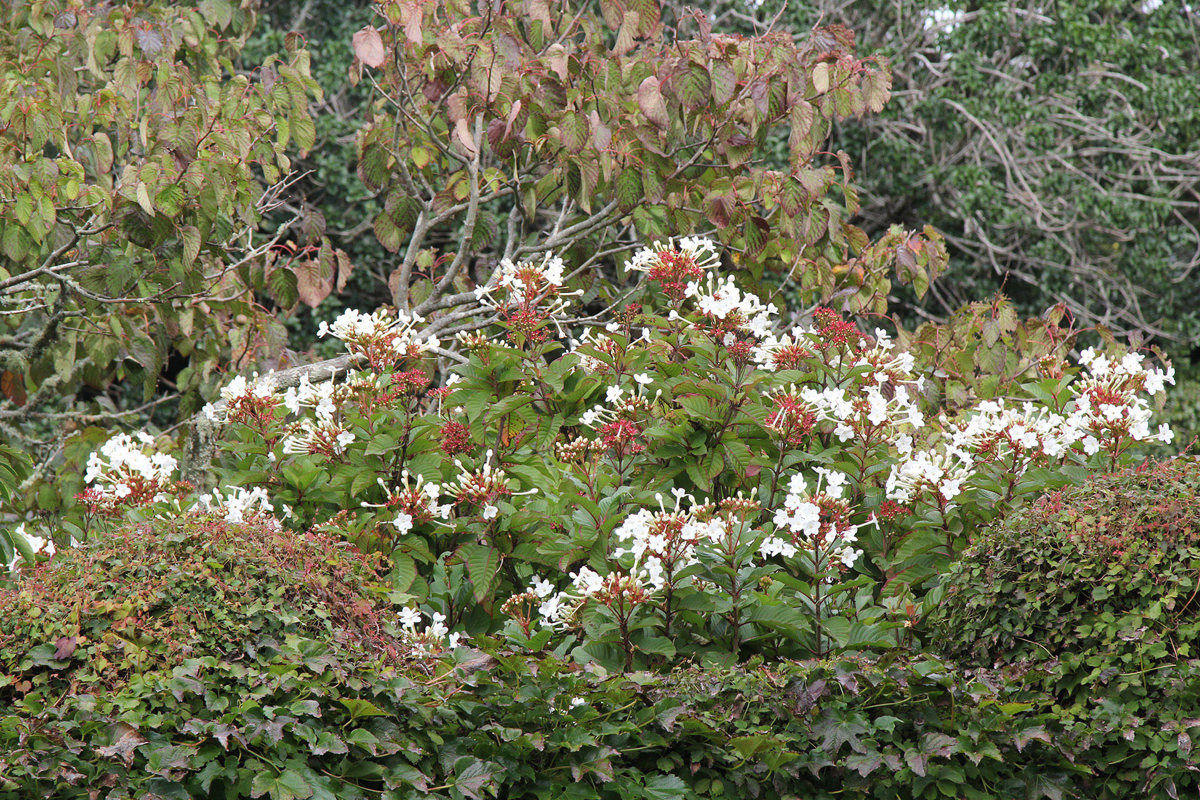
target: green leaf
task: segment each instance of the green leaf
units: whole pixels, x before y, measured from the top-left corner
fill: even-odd
[[[164,214],[169,217],[175,217],[180,213],[185,196],[183,190],[176,184],[170,184],[159,191],[155,198],[155,207]]]
[[[469,756],[463,756],[454,762],[455,782],[454,787],[465,796],[474,800],[481,800],[485,791],[493,797],[498,796],[499,781],[498,776],[503,775],[505,771],[501,766],[493,762],[480,760]]]
[[[284,769],[279,775],[272,775],[269,767],[264,766],[255,773],[251,786],[251,798],[257,798],[267,794],[273,800],[305,800],[313,796],[313,790],[305,779],[297,773],[290,769]]]
[[[499,583],[501,560],[501,553],[494,548],[481,544],[469,543],[462,546],[460,554],[472,583],[474,598],[486,609],[491,609],[494,593]]]
[[[651,800],[675,800],[686,797],[689,793],[688,787],[679,776],[671,775],[654,775],[646,781],[644,789],[645,797]]]
[[[372,703],[366,700],[355,698],[340,698],[339,701],[348,710],[352,721],[365,717],[385,716],[389,714]]]
[[[136,196],[136,200],[140,207],[150,216],[154,216],[156,212],[150,197],[147,185],[144,182],[138,181],[135,192]]]
[[[283,308],[291,308],[297,304],[299,300],[298,282],[296,276],[291,270],[277,266],[271,272],[267,282],[268,289],[278,305]]]
[[[637,169],[630,168],[622,171],[616,178],[614,189],[619,208],[624,212],[628,212],[639,206],[643,198],[643,191],[641,173]]]
[[[180,230],[180,235],[183,245],[183,252],[184,262],[187,266],[191,266],[195,261],[198,256],[200,250],[202,239],[200,232],[195,226],[187,225]]]
[[[384,248],[393,253],[398,251],[404,239],[405,231],[395,224],[389,212],[385,211],[376,216],[374,227],[374,231],[377,238]]]

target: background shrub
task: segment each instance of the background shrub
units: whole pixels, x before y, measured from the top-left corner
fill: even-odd
[[[1053,708],[1077,742],[1105,743],[1112,776],[1145,776],[1146,785],[1196,785],[1193,740],[1200,734],[1200,663],[1195,656],[1200,637],[1200,500],[1200,461],[1186,457],[1092,479],[1086,484],[1053,492],[987,530],[951,569],[933,640],[942,643],[942,652],[965,663],[1004,669],[1052,698]]]

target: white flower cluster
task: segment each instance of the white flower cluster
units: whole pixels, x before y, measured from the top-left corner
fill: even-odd
[[[769,536],[760,544],[760,553],[766,557],[780,555],[786,558],[794,557],[801,549],[816,545],[821,548],[823,556],[850,568],[862,554],[862,550],[854,547],[858,529],[873,522],[853,525],[838,516],[848,517],[848,507],[841,497],[848,477],[842,473],[818,467],[818,490],[810,495],[806,479],[799,473],[791,478],[783,506],[775,511],[773,521],[776,527],[776,535]],[[785,531],[790,535],[786,539],[777,534]]]
[[[676,499],[675,508],[671,510],[662,507],[662,496],[658,495],[660,510],[656,512],[643,508],[629,516],[613,533],[616,539],[627,546],[615,548],[612,555],[618,559],[632,557],[627,571],[653,592],[661,591],[665,585],[668,571],[674,573],[698,562],[696,550],[705,544],[718,544],[726,538],[726,522],[718,516],[703,522],[695,517],[695,505],[690,509],[681,509],[680,502],[685,495],[682,490],[673,490]]]
[[[214,488],[211,493],[202,494],[197,497],[197,502],[192,511],[221,512],[222,519],[232,524],[240,524],[246,521],[247,517],[261,516],[270,518],[270,522],[277,527],[279,523],[271,516],[274,512],[274,507],[265,489],[261,486],[250,489],[243,487],[235,487],[223,493],[219,488]]]
[[[259,374],[255,372],[250,380],[241,375],[236,376],[230,383],[219,390],[219,394],[224,404],[222,410],[210,403],[203,407],[202,412],[209,421],[220,422],[230,417],[231,413],[238,408],[251,408],[266,401],[273,401],[274,397],[270,375],[265,380],[259,380]]]
[[[384,343],[394,357],[406,357],[414,351],[425,352],[440,346],[437,337],[417,339],[414,332],[415,327],[425,321],[423,317],[400,310],[394,314],[385,308],[381,308],[370,314],[365,314],[353,309],[347,309],[332,324],[322,321],[318,328],[318,336],[323,337],[330,334],[346,343],[349,349],[360,348],[364,350]]]
[[[451,633],[446,623],[446,616],[439,612],[432,612],[429,616],[430,622],[422,628],[423,614],[417,607],[409,606],[400,610],[399,619],[403,638],[411,643],[417,652],[427,655],[435,655],[446,649],[454,649],[463,644],[465,637],[459,632]]]
[[[113,436],[89,456],[84,477],[88,484],[97,484],[92,491],[103,497],[121,500],[140,490],[164,488],[169,482],[178,465],[174,457],[161,453],[147,451],[154,447],[154,438],[145,432],[138,432],[135,437],[123,433]],[[154,500],[163,499],[155,490]]]
[[[778,372],[781,368],[776,357],[782,352],[790,350],[806,348],[815,332],[810,326],[794,326],[790,332],[778,336],[771,332],[762,337],[752,352],[752,360],[760,368]]]
[[[975,460],[972,453],[951,443],[940,443],[930,449],[908,454],[902,461],[893,464],[885,485],[886,498],[897,502],[908,503],[924,490],[939,494],[947,503],[961,493],[963,485],[974,474]]]
[[[439,504],[439,500],[444,490],[442,486],[435,482],[427,482],[422,475],[418,474],[414,483],[408,470],[402,470],[403,485],[393,489],[389,488],[380,477],[376,482],[384,490],[387,500],[381,504],[371,503],[364,501],[359,504],[363,507],[396,509],[397,515],[388,522],[396,527],[399,533],[406,534],[418,523],[437,518],[448,519],[453,509],[453,504]]]
[[[633,376],[636,386],[631,393],[616,385],[607,387],[604,402],[594,406],[580,416],[580,423],[594,429],[602,425],[620,418],[624,415],[635,415],[638,411],[647,407],[650,401],[643,395],[643,388],[653,383],[655,379],[648,373],[640,373]],[[661,389],[656,393],[655,398],[661,395]]]
[[[680,578],[680,573],[699,562],[698,552],[707,546],[720,553],[737,546],[741,536],[748,532],[749,523],[731,522],[720,515],[703,520],[700,509],[712,509],[711,505],[698,503],[682,489],[673,489],[674,507],[665,506],[662,495],[657,495],[660,510],[641,509],[628,516],[612,534],[622,545],[611,552],[621,567],[603,575],[587,565],[570,574],[571,587],[559,592],[549,580],[535,576],[523,597],[534,599],[543,626],[561,627],[570,625],[578,611],[589,598],[597,597],[603,603],[614,603],[619,595],[630,605],[646,601],[652,595],[663,591],[670,582],[676,586],[691,582],[689,577]],[[681,504],[685,498],[691,502],[690,508]]]
[[[896,431],[903,425],[917,430],[924,426],[925,420],[915,401],[914,392],[910,392],[909,387],[902,385],[895,386],[891,398],[887,397],[881,389],[881,384],[863,386],[857,397],[849,397],[845,389],[836,387],[822,388],[806,387],[800,391],[799,397],[812,408],[820,421],[831,421],[835,423],[834,434],[843,442],[854,438],[864,426],[876,427],[885,425]]]
[[[875,343],[869,347],[862,347],[854,363],[854,367],[869,367],[874,379],[880,383],[886,382],[890,379],[894,382],[916,382],[919,390],[924,378],[913,375],[915,367],[915,358],[912,353],[905,351],[894,353],[895,343],[883,329],[875,328]]]
[[[669,240],[665,243],[656,241],[649,247],[644,247],[636,253],[626,265],[626,270],[647,273],[661,265],[661,253],[675,251],[687,257],[691,263],[702,271],[706,271],[718,265],[719,261],[715,243],[706,237],[686,236],[675,242]]]
[[[1087,368],[1089,374],[1072,388],[1076,394],[1075,405],[1076,424],[1089,433],[1082,443],[1089,454],[1099,450],[1099,439],[1117,436],[1127,436],[1134,441],[1159,441],[1169,444],[1175,436],[1167,424],[1160,425],[1156,433],[1150,430],[1149,423],[1152,411],[1146,398],[1139,396],[1140,391],[1153,396],[1165,393],[1165,385],[1176,383],[1173,366],[1166,370],[1145,368],[1143,354],[1130,352],[1117,361],[1088,348],[1081,353],[1079,362]]]
[[[687,287],[687,296],[694,298],[700,313],[719,321],[733,323],[736,328],[760,339],[769,336],[777,310],[773,304],[764,304],[756,294],[741,291],[736,285],[732,276],[726,276],[724,281],[709,273],[707,282],[702,286],[697,282],[690,282]],[[726,333],[726,344],[732,344],[733,333]]]
[[[314,384],[310,381],[308,374],[303,374],[297,386],[288,387],[284,394],[283,403],[289,412],[296,415],[301,413],[302,408],[313,408],[318,420],[332,420],[337,409],[335,398],[336,386],[333,381],[324,381]]]
[[[929,11],[924,14],[924,28],[928,31],[933,30],[936,35],[947,34],[951,32],[961,24],[965,18],[963,12],[952,9],[947,6],[943,6]]]
[[[226,386],[220,390],[220,395],[227,403],[244,398],[256,398],[267,399],[273,396],[270,380],[261,381],[257,379],[257,373],[254,381],[248,381],[244,376],[238,375]]]
[[[564,280],[565,263],[560,257],[552,253],[546,253],[539,262],[527,260],[516,263],[507,258],[501,261],[496,284],[507,291],[509,302],[516,304],[523,304],[537,301],[550,287],[561,288]],[[475,289],[476,298],[482,301],[491,290],[488,286]]]
[[[320,419],[315,422],[309,419],[304,419],[284,438],[282,449],[285,454],[305,454],[324,451],[339,454],[356,439],[355,435],[331,419]]]
[[[1140,393],[1158,394],[1165,391],[1165,384],[1174,384],[1174,370],[1146,369],[1141,354],[1129,353],[1117,361],[1088,349],[1079,358],[1089,374],[1070,387],[1074,397],[1063,414],[1027,401],[1013,408],[1002,400],[981,402],[971,413],[953,423],[943,417],[941,426],[946,436],[927,449],[911,453],[911,446],[899,454],[905,459],[893,465],[885,487],[888,499],[906,504],[927,490],[948,502],[958,495],[984,458],[1003,463],[1009,473],[1018,477],[1040,459],[1061,460],[1078,451],[1089,457],[1108,447],[1119,447],[1122,440],[1171,442],[1174,434],[1165,423],[1152,433],[1149,424],[1152,411],[1148,402]]]

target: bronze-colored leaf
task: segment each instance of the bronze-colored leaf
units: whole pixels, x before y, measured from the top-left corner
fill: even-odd
[[[649,76],[640,83],[637,93],[637,100],[639,107],[648,120],[661,129],[669,126],[669,118],[666,106],[662,96],[659,81],[655,76]]]
[[[74,636],[61,636],[56,641],[56,649],[54,655],[54,660],[65,660],[70,659],[76,648],[77,638]]]
[[[27,399],[23,376],[19,373],[9,370],[5,370],[0,375],[0,392],[18,407],[24,407]]]
[[[353,35],[352,40],[353,49],[356,57],[359,61],[368,66],[374,68],[380,67],[385,62],[385,50],[380,34],[373,26],[368,25]]]

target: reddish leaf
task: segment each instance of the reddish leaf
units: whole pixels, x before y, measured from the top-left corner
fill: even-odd
[[[339,248],[335,252],[337,263],[337,270],[336,289],[339,293],[343,291],[353,271],[354,267],[353,263],[348,255]]]
[[[644,79],[637,90],[637,100],[639,107],[648,120],[661,129],[669,126],[668,112],[662,96],[658,79],[653,76]]]
[[[517,118],[522,108],[522,102],[519,98],[513,104],[505,120],[504,134],[505,138],[510,136],[513,125]]]
[[[322,258],[316,258],[296,262],[293,268],[297,279],[297,289],[300,300],[310,307],[314,308],[330,294],[333,288],[332,269],[326,269]]]
[[[383,43],[379,33],[374,27],[368,25],[353,35],[352,42],[354,52],[357,59],[368,66],[374,68],[380,67],[385,62],[385,52]]]
[[[421,44],[423,40],[422,26],[424,6],[417,0],[410,0],[402,4],[402,16],[407,41],[412,44]]]
[[[612,51],[615,56],[623,56],[633,50],[636,44],[635,40],[640,26],[640,15],[635,11],[630,10],[625,14]]]
[[[63,636],[56,639],[56,649],[54,655],[54,660],[66,660],[70,658],[76,649],[76,644],[77,640],[75,636]]]
[[[737,88],[737,77],[733,67],[723,61],[711,61],[710,68],[711,91],[713,101],[720,105],[727,103],[735,95]]]
[[[595,148],[600,151],[607,150],[611,143],[612,137],[611,129],[602,122],[597,111],[593,110],[590,113],[590,120]]]
[[[25,389],[23,376],[19,373],[9,370],[5,370],[0,375],[0,392],[18,407],[23,407],[27,400],[27,395]]]
[[[473,158],[476,154],[477,150],[477,146],[471,133],[466,118],[457,120],[453,131],[452,140],[463,155]]]
[[[830,83],[830,68],[828,63],[823,62],[816,65],[812,72],[811,79],[812,86],[816,94],[820,95],[828,91]]]
[[[566,82],[568,75],[566,49],[560,43],[554,43],[547,50],[547,56],[549,60],[549,67],[558,77],[562,81]]]
[[[733,198],[726,194],[720,194],[714,193],[705,198],[706,215],[708,220],[716,227],[721,229],[729,227],[730,223],[733,205]]]

